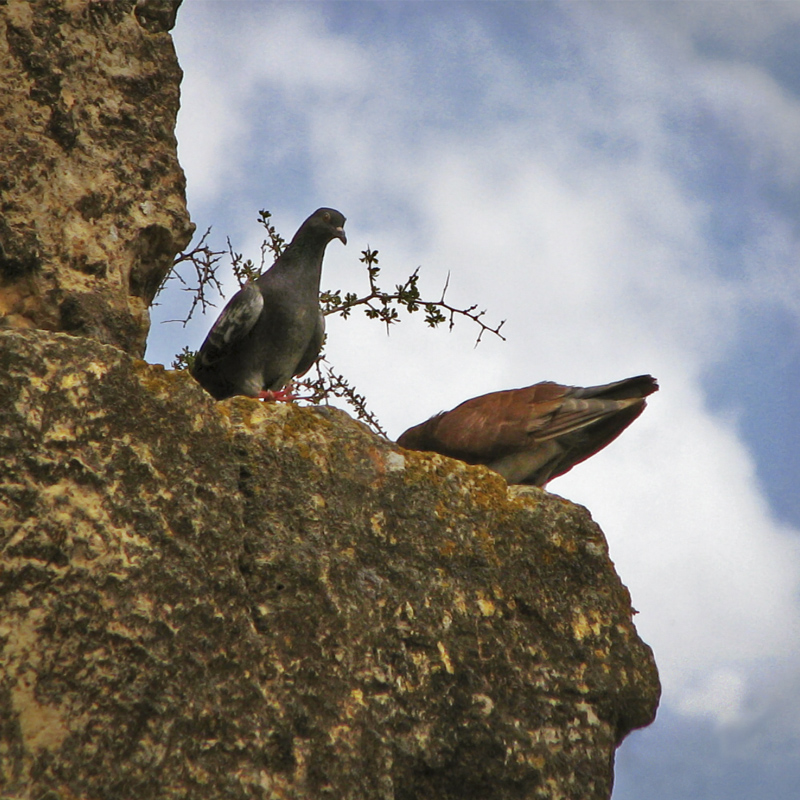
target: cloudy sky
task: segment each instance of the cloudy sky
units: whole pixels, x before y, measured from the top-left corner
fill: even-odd
[[[357,257],[367,245],[378,249],[384,283],[391,287],[421,265],[423,293],[437,297],[449,272],[451,303],[486,308],[489,322],[506,319],[506,343],[489,336],[475,349],[476,329],[465,320],[453,332],[429,330],[412,316],[387,337],[381,327],[358,316],[345,323],[329,318],[329,359],[363,391],[391,435],[471,396],[546,380],[587,386],[650,371],[662,385],[644,414],[613,446],[548,488],[589,508],[606,533],[617,569],[632,595],[639,632],[655,651],[665,691],[656,723],[631,735],[618,752],[615,800],[795,800],[800,779],[800,517],[797,392],[800,376],[800,8],[797,2],[271,2],[267,0],[187,0],[180,11],[174,39],[185,75],[178,135],[191,215],[201,231],[213,224],[212,244],[223,248],[226,234],[245,255],[258,259],[258,209],[268,208],[287,239],[315,207],[334,206],[347,216],[348,247],[333,241],[326,256],[322,287],[363,292],[367,281]],[[165,293],[155,314],[148,359],[168,364],[183,345],[199,346],[213,318],[183,326],[159,322],[186,313],[187,297],[175,288]]]

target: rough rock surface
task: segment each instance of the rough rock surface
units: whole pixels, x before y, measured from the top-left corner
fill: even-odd
[[[630,730],[653,720],[660,687],[650,649],[636,635],[628,593],[615,574],[602,533],[584,509],[538,489],[509,490],[498,475],[439,456],[401,451],[340,412],[236,398],[216,405],[187,373],[165,371],[90,340],[40,331],[0,331],[0,784],[3,798],[122,800],[129,798],[335,798],[339,800],[487,800],[608,798],[616,746]]]
[[[179,100],[180,71],[169,32],[180,0],[1,0],[0,5],[0,327],[37,328],[86,335],[141,356],[149,327],[149,306],[176,253],[188,244],[193,230],[185,206],[184,175],[177,161],[174,126]]]

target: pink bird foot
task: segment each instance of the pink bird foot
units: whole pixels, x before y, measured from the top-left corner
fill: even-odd
[[[267,401],[280,402],[293,402],[296,398],[292,391],[291,386],[283,389],[275,391],[269,390],[264,390],[260,391],[257,397],[260,399]]]

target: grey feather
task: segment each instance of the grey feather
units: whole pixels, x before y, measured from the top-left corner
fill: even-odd
[[[320,312],[317,318],[317,324],[306,351],[296,369],[295,376],[302,376],[312,367],[320,352],[324,341],[325,327],[324,315]]]
[[[264,308],[264,297],[254,284],[247,284],[231,299],[209,332],[203,346],[197,355],[197,359],[205,369],[212,368],[249,334],[257,322]]]

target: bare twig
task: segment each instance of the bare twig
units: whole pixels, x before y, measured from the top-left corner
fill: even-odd
[[[367,265],[370,293],[360,297],[354,293],[347,293],[342,297],[341,290],[322,292],[320,296],[321,306],[325,315],[337,313],[346,319],[354,308],[363,306],[366,315],[372,319],[378,319],[386,325],[388,331],[390,325],[399,321],[398,308],[404,307],[408,313],[414,313],[423,307],[425,313],[425,321],[431,328],[449,320],[448,330],[454,327],[456,315],[464,316],[476,323],[480,329],[476,342],[476,347],[486,332],[493,333],[505,341],[505,337],[500,332],[505,320],[492,328],[483,321],[485,310],[477,311],[477,303],[463,310],[455,307],[446,302],[446,293],[449,287],[449,272],[439,301],[423,301],[418,287],[419,267],[401,284],[396,285],[394,293],[387,293],[378,287],[377,280],[380,270],[378,266],[377,250],[368,248],[362,252],[361,262]]]
[[[266,249],[271,251],[275,259],[281,255],[285,248],[286,244],[284,239],[276,230],[270,221],[271,217],[271,212],[263,209],[259,211],[259,221],[267,231],[269,241],[262,242],[262,267],[263,269],[264,257]]]
[[[209,288],[213,289],[224,299],[221,283],[217,277],[218,264],[225,251],[215,251],[206,243],[211,231],[210,226],[193,249],[182,252],[175,257],[171,268],[158,290],[157,295],[164,289],[169,281],[177,280],[184,285],[182,290],[193,294],[192,302],[186,316],[182,319],[165,320],[165,322],[180,322],[184,327],[191,320],[198,304],[204,314],[208,307],[217,307],[208,297]],[[260,264],[258,268],[250,259],[244,260],[242,254],[234,251],[230,238],[227,238],[227,254],[231,261],[232,270],[240,286],[255,279],[264,271],[269,251],[276,259],[285,248],[285,242],[270,221],[272,213],[261,209],[258,221],[265,227],[269,238],[262,242]],[[191,285],[181,272],[181,264],[192,264],[195,274]]]
[[[207,293],[210,287],[222,296],[221,286],[216,273],[219,261],[224,252],[212,250],[206,241],[211,231],[210,226],[192,250],[182,252],[176,256],[171,269],[160,286],[157,295],[162,291],[170,280],[176,279],[184,285],[182,291],[193,293],[191,306],[185,318],[172,320],[166,322],[180,322],[185,326],[192,317],[198,304],[203,314],[209,306],[215,307],[214,303],[208,298]],[[186,263],[191,264],[195,272],[195,286],[190,286],[179,270],[179,266]]]

